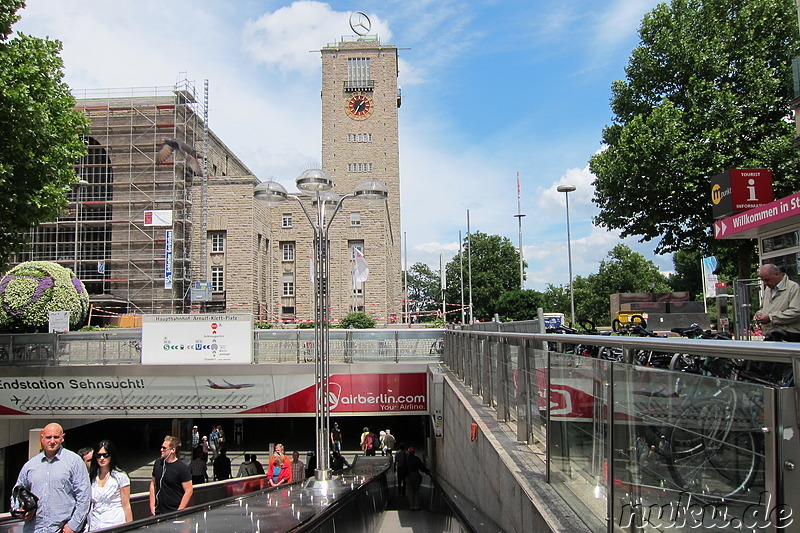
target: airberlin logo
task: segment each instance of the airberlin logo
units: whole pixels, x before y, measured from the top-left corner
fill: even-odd
[[[712,201],[714,205],[719,205],[723,198],[731,194],[731,189],[729,186],[727,189],[723,190],[719,184],[714,184],[711,191]]]
[[[381,410],[386,411],[409,410],[424,410],[427,398],[425,394],[417,395],[405,395],[399,394],[395,395],[391,390],[385,393],[376,393],[369,392],[353,394],[342,394],[342,387],[337,383],[329,383],[329,403],[331,411],[335,409],[340,405],[350,408],[357,408],[365,406],[374,405],[379,406]]]

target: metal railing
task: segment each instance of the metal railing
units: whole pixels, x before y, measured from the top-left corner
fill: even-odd
[[[545,449],[547,480],[593,531],[691,531],[706,527],[722,530],[786,530],[793,522],[792,512],[800,509],[800,493],[788,489],[800,482],[796,467],[800,454],[795,387],[776,387],[630,364],[640,350],[671,354],[694,354],[702,357],[792,364],[794,375],[799,375],[800,344],[579,335],[530,334],[450,330],[446,332],[444,362],[485,405],[496,409],[497,418],[515,426],[517,439]],[[583,356],[595,345],[621,353],[621,362]]]
[[[127,364],[141,364],[141,328],[128,328],[110,331],[39,334],[0,334],[0,365],[32,366]],[[442,359],[444,329],[391,329],[385,330],[372,329],[368,330],[330,330],[330,362],[335,363],[375,363],[438,362]],[[309,329],[290,330],[253,330],[253,363],[313,363],[314,351],[314,331]]]

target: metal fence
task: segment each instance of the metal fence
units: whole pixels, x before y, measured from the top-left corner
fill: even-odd
[[[118,364],[141,364],[141,329],[130,328],[110,331],[39,334],[10,334],[0,335],[0,365],[36,366]],[[440,329],[374,330],[330,330],[330,362],[335,363],[357,363],[361,362],[384,363],[417,362],[438,362],[442,359],[444,330]],[[296,330],[253,330],[253,363],[293,363],[314,362],[314,331],[310,329]]]
[[[692,531],[705,528],[728,531],[781,531],[796,528],[792,513],[800,510],[800,492],[790,490],[800,482],[795,466],[800,456],[795,387],[770,386],[632,364],[641,351],[684,357],[698,355],[707,361],[744,360],[790,364],[798,376],[800,345],[787,343],[512,333],[450,330],[446,332],[444,362],[485,405],[496,409],[497,417],[515,427],[518,440],[544,448],[547,466],[547,480],[593,531]],[[600,346],[620,355],[619,361],[584,356]]]

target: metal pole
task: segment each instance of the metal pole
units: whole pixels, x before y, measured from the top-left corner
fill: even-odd
[[[315,476],[318,481],[330,479],[328,444],[329,406],[328,402],[329,384],[329,354],[328,343],[329,339],[328,308],[328,272],[327,235],[324,212],[324,203],[317,192],[317,204],[316,223],[314,229],[315,269],[315,352],[316,407],[315,411],[316,431],[316,463]]]
[[[461,324],[463,325],[465,322],[464,289],[463,262],[462,239],[462,234],[459,229],[459,262],[460,280],[461,312]]]
[[[569,214],[569,193],[575,191],[576,187],[572,185],[561,185],[557,187],[557,191],[565,193],[566,205],[567,241],[568,239],[568,265],[569,271],[570,293],[571,317],[571,323],[575,325],[575,310],[574,299],[573,276],[573,271],[571,247],[570,219]]]
[[[571,238],[569,214],[569,206],[568,193],[565,194],[566,202],[567,234],[568,242],[568,262],[570,286],[571,321],[574,326],[575,323],[575,313],[574,294],[573,273],[573,269],[571,247]]]
[[[440,283],[441,287],[442,307],[442,315],[445,323],[447,322],[446,309],[446,296],[445,292],[446,288],[446,272],[443,254],[440,254]]]
[[[523,241],[522,218],[527,215],[521,213],[521,189],[519,172],[517,172],[517,189],[518,213],[514,216],[518,219],[519,243],[520,274],[520,290],[524,290],[524,269],[523,246]]]
[[[404,262],[405,266],[404,271],[404,304],[405,318],[404,316],[405,323],[410,323],[409,301],[408,294],[408,269],[407,246],[407,232],[403,232],[404,242]]]
[[[471,264],[471,249],[470,228],[470,224],[469,209],[467,209],[467,243],[468,265],[468,279],[469,313],[469,323],[472,324],[474,320],[473,310],[472,289]]]

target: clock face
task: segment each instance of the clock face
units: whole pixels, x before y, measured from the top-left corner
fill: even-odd
[[[360,94],[354,96],[347,101],[346,108],[348,115],[355,120],[363,120],[369,117],[372,113],[374,109],[373,107],[372,100],[365,96]]]

